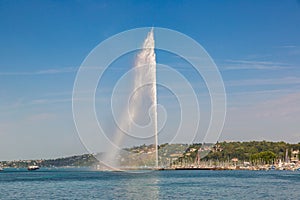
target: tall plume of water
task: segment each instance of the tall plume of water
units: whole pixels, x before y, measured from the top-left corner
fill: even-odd
[[[148,33],[148,35],[144,42],[141,52],[137,56],[135,66],[135,68],[142,67],[142,70],[136,70],[135,81],[135,88],[148,87],[144,89],[141,93],[134,92],[133,101],[141,104],[144,96],[150,97],[150,104],[153,108],[152,113],[150,112],[151,117],[153,124],[153,130],[155,141],[155,154],[156,152],[155,159],[155,167],[158,167],[158,144],[157,121],[157,97],[156,74],[156,57],[154,49],[155,47],[154,34],[153,29]],[[138,107],[136,106],[131,109],[133,114],[132,118],[135,120],[137,112]],[[146,85],[149,84],[151,85]]]
[[[129,133],[134,130],[136,124],[149,125],[149,116],[152,123],[150,123],[152,132],[150,135],[153,136],[154,133],[155,155],[155,167],[158,168],[158,137],[157,128],[158,124],[157,119],[157,97],[156,74],[156,57],[154,49],[155,48],[154,33],[152,29],[148,34],[144,42],[141,50],[138,54],[135,60],[134,71],[134,76],[133,87],[134,89],[131,94],[130,100],[125,111],[121,117],[121,121],[112,141],[116,147],[114,147],[101,159],[105,164],[114,169],[119,167],[117,158],[120,152],[119,148],[124,139],[125,134],[121,130],[127,130]],[[134,135],[138,138],[140,135]],[[143,137],[141,134],[141,138]]]

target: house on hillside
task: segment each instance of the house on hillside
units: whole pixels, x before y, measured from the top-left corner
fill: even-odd
[[[299,150],[292,150],[291,153],[291,162],[296,163],[299,161]]]

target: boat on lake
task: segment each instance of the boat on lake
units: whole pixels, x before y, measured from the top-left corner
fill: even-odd
[[[31,165],[33,166],[28,166],[28,168],[26,168],[30,171],[37,170],[39,169],[39,166],[35,165]]]

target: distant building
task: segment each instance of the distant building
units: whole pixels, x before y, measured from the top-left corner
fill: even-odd
[[[216,146],[215,144],[212,150],[214,152],[219,152],[223,151],[223,149],[220,144],[216,144]]]
[[[231,160],[234,164],[236,167],[238,160],[239,162],[238,158],[232,158]]]
[[[299,150],[295,150],[293,151],[292,149],[291,154],[291,162],[297,163],[299,160]]]
[[[190,152],[194,152],[198,150],[199,149],[194,148],[190,148],[189,151]]]

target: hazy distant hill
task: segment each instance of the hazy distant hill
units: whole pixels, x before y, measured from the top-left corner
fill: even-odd
[[[193,163],[199,158],[199,153],[207,151],[207,156],[200,159],[206,161],[211,160],[228,161],[234,158],[243,161],[252,161],[255,159],[263,159],[267,156],[268,159],[279,159],[284,160],[286,157],[286,150],[289,157],[291,156],[291,150],[300,150],[300,143],[296,144],[291,144],[283,142],[253,141],[249,142],[220,142],[214,145],[207,144],[203,145],[199,143],[190,145],[184,144],[163,144],[159,145],[159,159],[161,164],[166,166],[167,165],[178,162]],[[5,167],[25,168],[29,165],[38,165],[41,167],[64,167],[68,166],[79,167],[84,167],[95,166],[99,164],[99,161],[91,154],[80,155],[56,159],[40,160],[1,161],[0,166]],[[124,155],[120,159],[121,164],[125,166],[134,165],[146,165],[150,163],[148,158],[153,159],[155,149],[153,145],[142,145],[124,149],[128,154]]]

